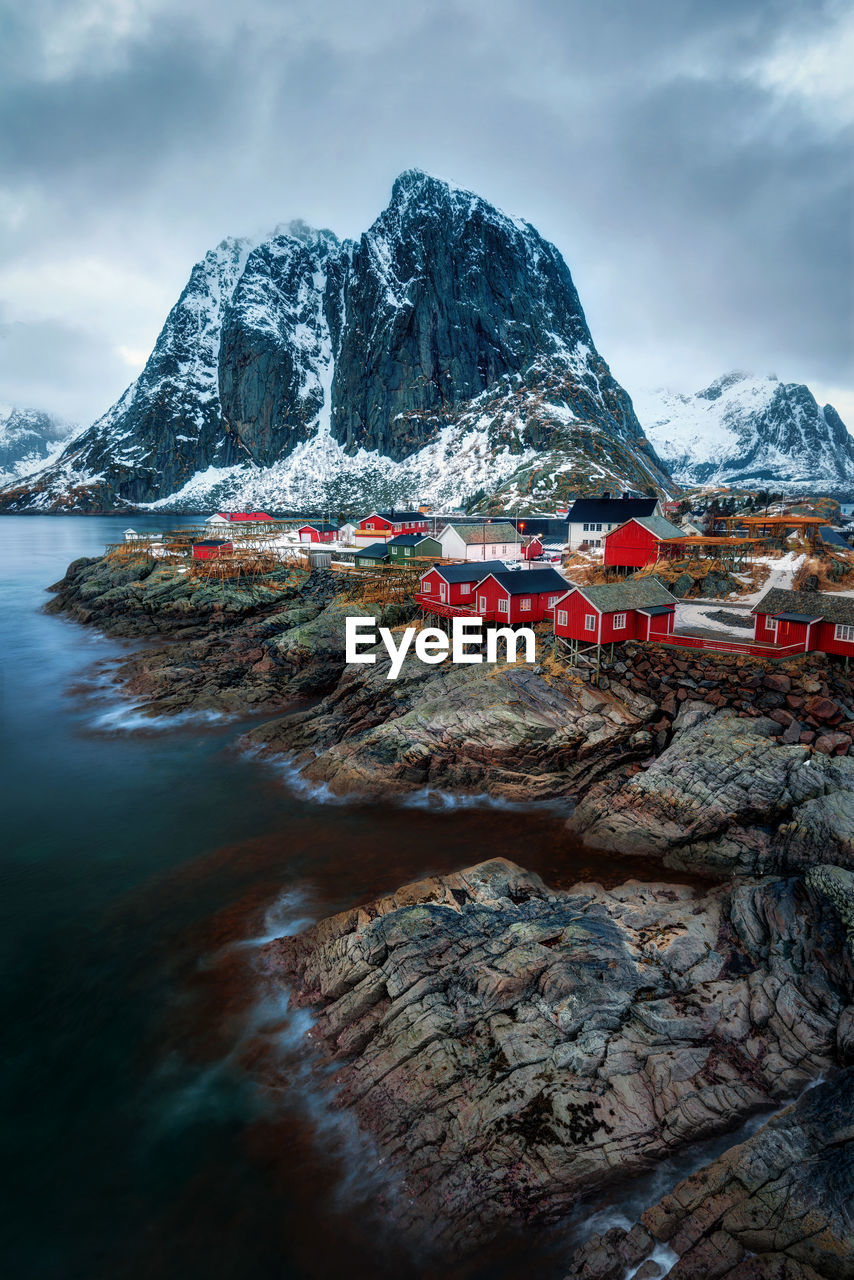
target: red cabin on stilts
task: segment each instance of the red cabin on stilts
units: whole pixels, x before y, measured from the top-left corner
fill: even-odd
[[[644,578],[636,581],[590,586],[574,587],[557,602],[554,609],[554,632],[557,637],[577,644],[602,645],[631,640],[648,641],[665,641],[672,634],[676,600],[656,578]]]
[[[604,567],[641,568],[652,563],[662,554],[662,543],[668,542],[670,555],[675,549],[670,539],[684,537],[685,533],[663,517],[650,516],[646,517],[633,517],[604,536]]]

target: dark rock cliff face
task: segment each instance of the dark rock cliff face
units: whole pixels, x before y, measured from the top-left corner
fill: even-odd
[[[435,433],[435,413],[445,414],[477,396],[507,375],[520,375],[538,360],[553,360],[579,375],[578,402],[585,396],[585,375],[600,381],[597,392],[611,395],[611,405],[598,404],[594,412],[607,426],[640,442],[642,435],[629,400],[596,353],[569,270],[557,250],[542,239],[532,226],[507,218],[485,202],[420,173],[408,171],[395,181],[390,205],[351,251],[343,289],[345,321],[336,365],[333,418],[335,436],[350,449],[361,445],[400,460],[422,446]],[[593,406],[585,403],[581,416],[588,417]]]
[[[325,317],[324,263],[329,253],[337,248],[337,240],[328,232],[313,233],[306,227],[303,239],[291,234],[279,236],[251,252],[223,320],[218,363],[220,403],[226,431],[230,433],[236,448],[257,463],[266,466],[290,452],[299,441],[312,437],[325,404],[324,373],[331,377],[332,352]]]
[[[390,204],[359,242],[340,245],[332,234],[293,223],[256,247],[244,240],[226,240],[196,265],[139,378],[112,408],[55,462],[23,484],[0,493],[0,509],[98,509],[154,500],[174,494],[207,468],[265,468],[283,461],[304,441],[337,442],[340,461],[362,448],[394,462],[409,458],[447,427],[489,429],[490,447],[507,452],[571,450],[581,483],[588,473],[595,484],[661,487],[669,483],[639,425],[630,400],[595,349],[568,269],[558,252],[528,224],[509,218],[482,200],[414,170],[395,181]],[[619,474],[603,479],[602,461],[613,458]]]

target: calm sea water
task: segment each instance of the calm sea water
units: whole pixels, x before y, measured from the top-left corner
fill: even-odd
[[[73,560],[120,538],[126,517],[2,517],[0,521],[0,637],[5,795],[0,934],[4,1170],[2,1275],[11,1278],[228,1278],[433,1275],[434,1267],[382,1230],[384,1178],[369,1144],[330,1108],[307,1067],[300,1020],[291,1016],[281,995],[260,989],[253,968],[253,943],[433,871],[453,870],[498,853],[515,859],[559,885],[614,866],[591,867],[565,844],[560,817],[480,809],[323,804],[294,792],[284,773],[241,755],[234,745],[243,725],[188,721],[145,728],[109,681],[109,664],[127,649],[65,619],[44,615],[45,590]],[[512,1239],[440,1272],[467,1278],[522,1275],[536,1260],[544,1277],[561,1271],[544,1243]],[[280,1051],[293,1084],[273,1100],[258,1091],[252,1069],[252,1046],[260,1036]],[[163,520],[134,517],[134,527],[162,527]]]

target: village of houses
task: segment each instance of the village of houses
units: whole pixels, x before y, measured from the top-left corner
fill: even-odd
[[[554,634],[555,650],[571,665],[599,665],[602,652],[627,641],[753,657],[768,662],[818,651],[847,659],[854,654],[854,554],[849,544],[849,520],[835,504],[779,503],[759,513],[699,516],[682,510],[681,518],[655,497],[606,495],[576,500],[566,511],[551,515],[473,516],[433,513],[426,509],[373,511],[341,525],[322,519],[276,518],[263,511],[215,513],[200,529],[153,535],[125,531],[125,550],[145,541],[154,554],[182,559],[181,572],[200,573],[214,579],[251,578],[291,559],[350,576],[341,583],[344,594],[360,579],[363,598],[409,602],[434,626],[459,616],[505,626],[534,626]]]

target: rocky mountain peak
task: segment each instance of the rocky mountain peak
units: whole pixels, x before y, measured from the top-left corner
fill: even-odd
[[[294,220],[260,241],[226,238],[195,265],[140,377],[108,412],[31,485],[0,497],[8,507],[75,505],[89,509],[201,493],[201,473],[210,485],[251,483],[259,502],[317,502],[337,476],[353,476],[354,462],[384,481],[366,492],[367,501],[409,501],[430,490],[455,499],[507,480],[538,455],[543,465],[520,472],[518,484],[536,501],[561,500],[588,487],[662,488],[668,482],[634,415],[632,403],[595,349],[569,270],[558,251],[525,222],[509,217],[478,196],[418,170],[407,170],[395,181],[388,206],[358,240],[340,243],[334,234]],[[258,485],[260,469],[277,469],[275,494]],[[451,458],[455,449],[466,450],[468,469]],[[394,467],[412,461],[388,487]]]

